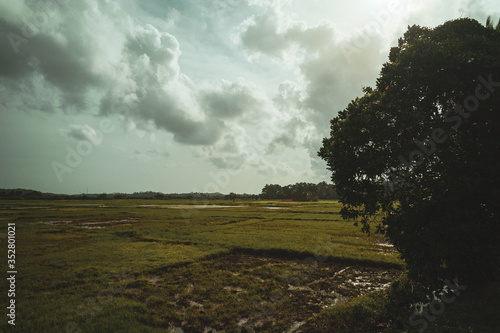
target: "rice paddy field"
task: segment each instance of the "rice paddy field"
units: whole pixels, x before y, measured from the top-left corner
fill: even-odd
[[[343,221],[339,215],[340,205],[335,201],[323,202],[123,200],[81,201],[10,201],[0,201],[0,244],[7,257],[7,225],[15,225],[15,326],[2,321],[1,332],[311,332],[316,319],[324,316],[325,312],[367,293],[385,290],[402,273],[403,265],[394,249],[379,235],[366,236],[350,222]],[[11,286],[4,277],[0,284],[3,305],[8,303],[7,292]],[[4,273],[9,270],[6,260],[1,259]]]

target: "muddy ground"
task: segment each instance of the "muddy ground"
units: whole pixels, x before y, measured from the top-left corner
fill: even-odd
[[[168,299],[163,310],[151,308],[150,316],[158,316],[162,311],[161,321],[167,321],[170,332],[304,332],[301,327],[324,309],[346,302],[355,297],[370,291],[387,288],[392,280],[401,274],[401,269],[342,263],[326,258],[315,258],[295,259],[278,256],[247,254],[240,253],[225,256],[169,269],[167,273],[160,273],[145,277],[148,287],[146,292],[132,283],[124,290],[127,296],[148,304],[153,294]],[[163,292],[168,289],[168,296]]]

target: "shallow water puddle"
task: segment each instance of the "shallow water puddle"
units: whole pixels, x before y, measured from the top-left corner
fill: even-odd
[[[289,209],[288,207],[284,207],[272,206],[264,206],[266,207],[262,207],[262,208],[275,210],[288,209]]]
[[[36,223],[59,226],[70,225],[87,229],[100,229],[104,228],[108,226],[119,226],[128,225],[131,223],[123,223],[126,222],[137,221],[139,218],[126,218],[124,219],[109,220],[101,221],[94,221],[96,220],[88,221],[74,221],[70,220],[56,221],[44,221],[34,222]]]
[[[184,205],[166,204],[164,205],[139,205],[136,207],[143,208],[163,208],[184,209],[196,209],[215,208],[236,208],[249,207],[246,205],[238,205],[234,206],[228,205]]]

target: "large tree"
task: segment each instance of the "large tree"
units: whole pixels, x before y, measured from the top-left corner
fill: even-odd
[[[500,31],[486,28],[473,19],[458,19],[432,29],[416,26],[409,27],[397,46],[391,49],[388,62],[384,64],[375,88],[364,88],[364,95],[354,100],[331,121],[331,137],[325,138],[318,155],[326,160],[343,206],[342,217],[356,219],[367,232],[375,230],[384,233],[401,253],[407,264],[411,278],[427,283],[457,277],[462,281],[490,280],[499,277],[500,268],[500,158]]]

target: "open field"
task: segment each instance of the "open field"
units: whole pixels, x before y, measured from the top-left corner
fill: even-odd
[[[169,329],[174,332],[233,332],[257,331],[272,332],[300,331],[300,327],[323,311],[368,291],[383,288],[401,273],[401,263],[395,252],[379,235],[366,236],[350,223],[342,221],[338,213],[340,206],[337,202],[278,202],[256,201],[241,202],[219,201],[104,200],[97,201],[0,201],[1,241],[5,250],[7,224],[14,222],[16,227],[16,332],[164,332]],[[1,289],[8,290],[6,280],[2,278]],[[3,320],[1,329],[7,332],[10,328]]]

